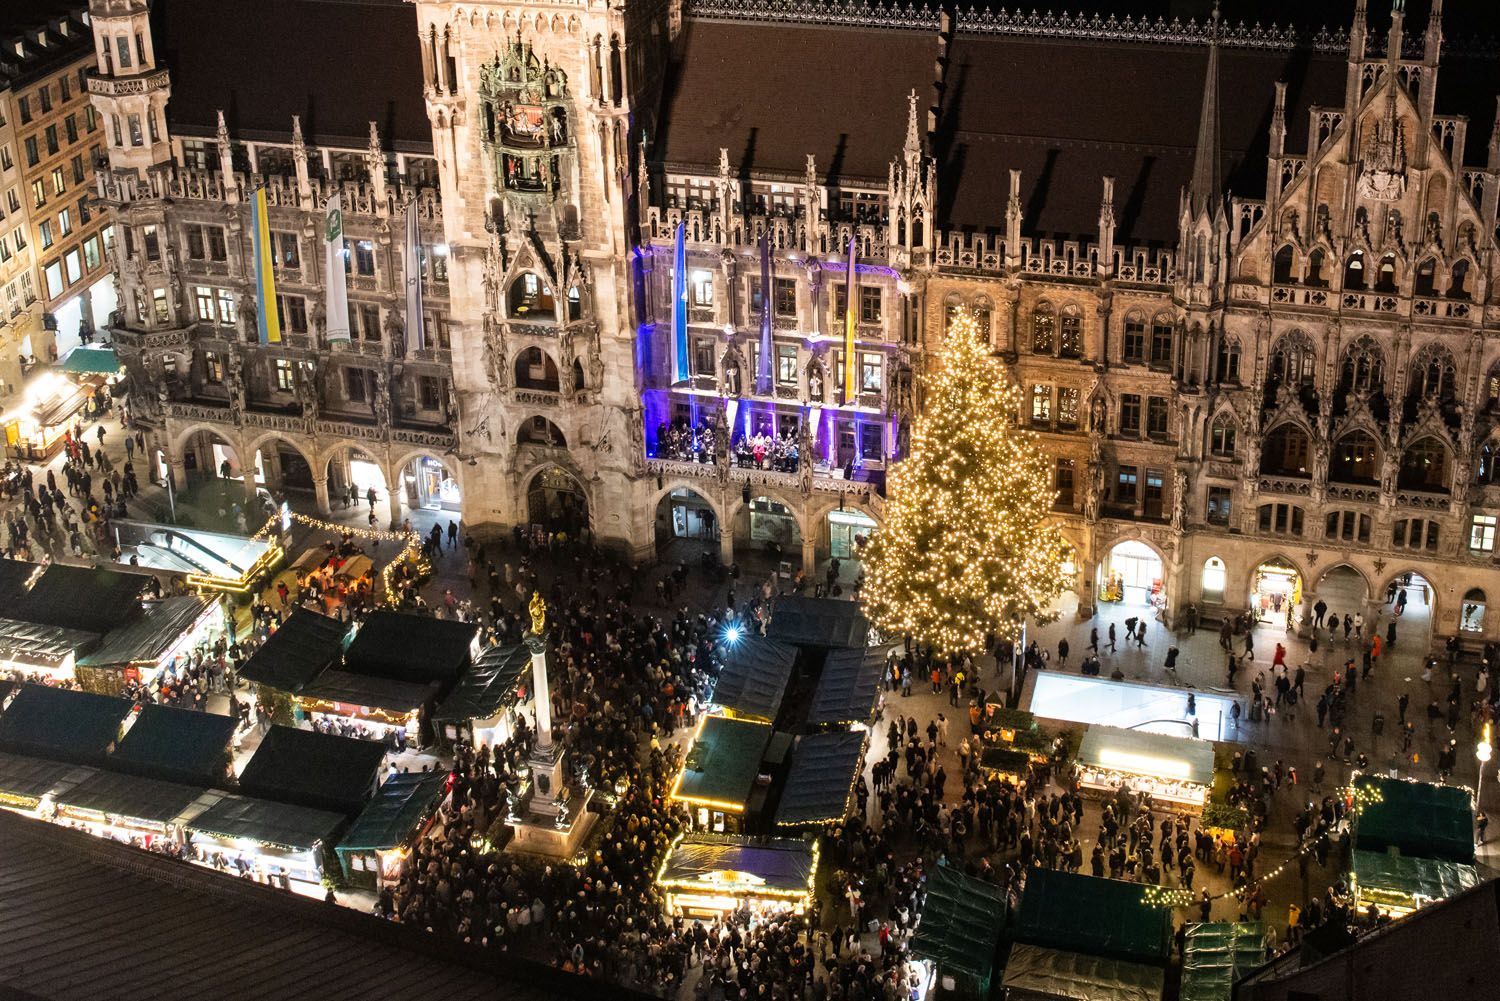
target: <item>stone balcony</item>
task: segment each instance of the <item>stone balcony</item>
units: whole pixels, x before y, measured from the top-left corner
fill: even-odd
[[[842,470],[815,466],[810,486],[812,494],[844,495],[851,503],[866,503],[877,517],[884,518],[885,499],[880,485],[867,481],[843,479]],[[729,464],[726,479],[733,484],[776,488],[788,492],[804,492],[802,474]],[[711,480],[720,478],[721,468],[718,464],[654,458],[647,461],[647,472],[663,479],[688,478]]]

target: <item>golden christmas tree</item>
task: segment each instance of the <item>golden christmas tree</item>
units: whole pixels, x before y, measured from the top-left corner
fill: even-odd
[[[950,325],[942,368],[927,386],[925,409],[913,426],[910,453],[890,470],[885,524],[873,537],[864,556],[866,614],[887,637],[909,636],[945,654],[982,651],[986,634],[1015,639],[1025,618],[1046,622],[1057,615],[1046,611],[1069,585],[1061,567],[1072,551],[1056,528],[1046,523],[1057,492],[1051,487],[1051,467],[1033,432],[1016,424],[1022,395],[982,341],[974,316],[963,310]]]

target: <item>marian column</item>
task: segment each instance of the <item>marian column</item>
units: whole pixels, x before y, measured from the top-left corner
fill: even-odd
[[[544,637],[546,604],[539,592],[535,592],[528,606],[533,626],[524,639],[531,653],[533,693],[536,722],[535,742],[529,760],[534,788],[530,803],[531,812],[554,818],[566,809],[561,799],[561,755],[552,738],[550,694],[546,660],[546,645]]]

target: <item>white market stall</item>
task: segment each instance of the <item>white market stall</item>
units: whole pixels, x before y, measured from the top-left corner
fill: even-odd
[[[1107,796],[1123,787],[1140,796],[1148,796],[1157,807],[1199,812],[1206,804],[1214,773],[1214,751],[1211,743],[1140,731],[1090,725],[1085,733],[1077,755],[1079,785],[1084,791]]]

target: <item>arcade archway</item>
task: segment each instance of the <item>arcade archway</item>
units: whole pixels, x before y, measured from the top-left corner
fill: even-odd
[[[457,513],[462,508],[462,493],[455,471],[449,468],[445,462],[429,454],[423,453],[412,457],[403,464],[398,475],[402,502],[407,509],[413,512],[419,511]]]
[[[326,476],[331,506],[335,511],[364,506],[374,512],[382,502],[389,503],[390,496],[383,467],[374,456],[354,446],[343,446],[336,449],[327,460],[324,470]]]
[[[718,541],[722,528],[713,505],[697,491],[685,486],[678,486],[667,490],[657,503],[655,513],[655,542],[658,553],[681,544],[687,548],[716,553],[719,549]]]
[[[763,495],[752,498],[747,506],[748,516],[748,540],[752,548],[766,551],[777,557],[797,559],[801,553],[803,541],[802,529],[796,513],[791,506],[774,497]]]
[[[1290,630],[1295,627],[1298,620],[1303,588],[1302,575],[1291,562],[1281,557],[1274,557],[1257,566],[1251,575],[1249,601],[1250,609],[1260,622]]]
[[[528,522],[536,529],[547,532],[559,532],[578,538],[589,526],[589,507],[586,493],[580,483],[570,473],[556,466],[548,466],[533,477],[528,487],[527,496]]]
[[[1126,605],[1164,607],[1166,599],[1162,559],[1158,552],[1149,545],[1138,540],[1128,540],[1116,544],[1101,563],[1099,569],[1098,593],[1101,600]]]
[[[1388,647],[1393,645],[1390,630],[1394,626],[1403,642],[1410,642],[1409,648],[1424,652],[1431,644],[1433,624],[1437,616],[1437,590],[1425,577],[1414,571],[1405,571],[1397,574],[1387,582],[1382,598],[1381,618],[1385,623],[1383,636]],[[1483,629],[1486,602],[1484,592],[1469,588],[1458,608],[1460,636],[1477,637],[1477,631],[1464,628],[1466,621]],[[1373,622],[1369,628],[1379,628]]]
[[[246,474],[239,451],[227,437],[212,429],[204,428],[191,433],[184,438],[180,447],[184,468],[190,483],[217,479],[243,481]],[[257,482],[263,480],[263,474],[259,467],[259,453],[257,450],[252,470]]]

